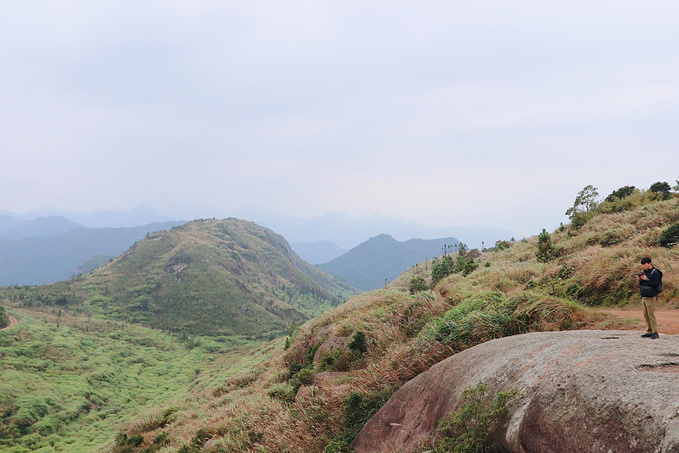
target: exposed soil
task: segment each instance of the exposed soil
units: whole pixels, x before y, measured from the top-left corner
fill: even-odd
[[[0,330],[3,330],[13,326],[17,324],[18,323],[17,319],[11,316],[8,316],[10,323],[9,325],[1,329]]]
[[[615,309],[603,309],[598,311],[620,318],[623,322],[615,325],[614,329],[625,330],[638,330],[643,333],[646,329],[646,325],[643,316],[641,306],[637,308]],[[679,335],[679,309],[664,309],[656,309],[655,313],[658,324],[659,334],[674,335]]]

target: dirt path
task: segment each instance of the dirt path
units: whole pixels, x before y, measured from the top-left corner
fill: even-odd
[[[660,334],[675,335],[679,334],[679,310],[675,309],[656,309],[655,313],[658,324],[658,329]],[[599,311],[604,313],[611,314],[623,319],[633,319],[638,321],[620,328],[624,330],[638,330],[642,332],[646,331],[646,326],[641,307],[629,309],[604,309]]]
[[[17,319],[11,316],[8,316],[10,323],[9,325],[1,329],[0,330],[4,330],[17,324],[18,323]]]

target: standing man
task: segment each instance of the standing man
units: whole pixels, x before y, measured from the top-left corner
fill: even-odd
[[[639,281],[642,300],[643,315],[647,325],[647,332],[640,337],[655,339],[659,338],[657,326],[657,322],[655,316],[655,303],[657,300],[658,291],[658,286],[660,282],[661,276],[659,271],[653,267],[650,257],[644,257],[641,262],[644,271],[636,274]]]

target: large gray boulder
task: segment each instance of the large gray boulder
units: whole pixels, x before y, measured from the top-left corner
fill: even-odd
[[[404,385],[364,427],[351,446],[357,453],[422,451],[422,445],[432,445],[439,420],[461,406],[463,389],[485,384],[491,396],[507,390],[517,390],[519,395],[510,401],[506,418],[492,435],[497,444],[509,452],[535,453],[578,452],[630,453],[679,452],[679,336],[662,336],[656,340],[640,338],[639,333],[623,331],[568,331],[524,334],[490,341],[457,354],[437,364]]]

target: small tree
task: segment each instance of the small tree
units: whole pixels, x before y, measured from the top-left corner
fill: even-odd
[[[441,260],[437,260],[433,263],[432,270],[432,285],[436,285],[440,280],[454,272],[454,264],[455,264],[451,255],[444,255]]]
[[[676,185],[672,187],[673,190],[679,192],[679,179],[678,179],[674,182],[676,182]]]
[[[633,194],[637,189],[633,186],[624,186],[614,191],[605,198],[605,201],[612,202],[623,199]]]
[[[427,286],[425,280],[420,276],[414,276],[410,281],[409,288],[410,294],[415,294],[426,290]]]
[[[538,237],[536,257],[539,262],[547,262],[553,259],[555,252],[550,235],[544,228]]]
[[[572,225],[576,228],[578,228],[591,218],[591,211],[595,209],[599,204],[596,200],[599,195],[597,188],[591,185],[587,185],[578,193],[572,207],[568,209],[565,213],[571,219]]]
[[[566,215],[572,216],[579,213],[588,213],[598,205],[596,200],[599,195],[597,188],[591,185],[587,185],[578,193],[574,202],[573,206],[566,211]]]
[[[363,353],[367,351],[367,343],[365,333],[361,331],[357,331],[354,335],[352,339],[348,344],[349,349],[356,352]]]
[[[671,195],[670,193],[671,189],[670,185],[666,182],[657,182],[652,184],[649,190],[654,193],[661,195],[663,199],[669,199]]]

